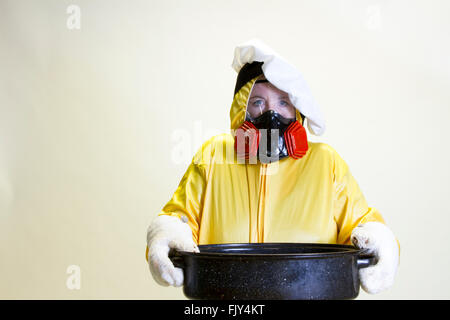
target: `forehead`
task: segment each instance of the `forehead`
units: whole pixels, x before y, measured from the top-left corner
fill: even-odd
[[[280,90],[270,83],[268,82],[265,82],[261,83],[255,83],[251,92],[251,96],[258,95],[277,94],[275,95],[283,96],[288,95],[287,93],[281,90]]]

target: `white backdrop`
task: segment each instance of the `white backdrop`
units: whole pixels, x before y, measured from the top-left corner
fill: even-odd
[[[401,263],[396,283],[389,291],[373,296],[361,293],[359,299],[450,299],[449,207],[450,153],[448,149],[450,110],[450,26],[448,1],[379,0],[261,1],[114,1],[98,0],[0,1],[0,298],[17,299],[184,299],[181,289],[160,287],[152,280],[144,257],[146,228],[175,190],[196,148],[212,134],[229,131],[229,112],[236,75],[231,67],[234,46],[253,37],[259,37],[301,70],[326,118],[327,130],[324,136],[309,138],[330,144],[346,160],[371,206],[379,209],[401,243]]]

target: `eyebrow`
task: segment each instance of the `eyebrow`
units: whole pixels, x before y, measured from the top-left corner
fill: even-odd
[[[289,100],[289,96],[284,94],[280,94],[279,96],[278,94],[278,98],[282,99],[286,99]],[[249,100],[252,99],[257,98],[264,99],[266,98],[256,95],[251,97],[250,96]]]

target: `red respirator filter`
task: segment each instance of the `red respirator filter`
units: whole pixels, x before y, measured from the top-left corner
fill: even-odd
[[[289,156],[295,159],[299,159],[305,155],[308,149],[307,137],[305,128],[301,125],[299,121],[295,121],[287,128],[284,134],[284,137]]]
[[[234,146],[238,157],[247,159],[254,157],[256,157],[259,145],[260,137],[260,133],[258,129],[249,121],[245,121],[241,127],[236,130],[235,138],[235,142]]]

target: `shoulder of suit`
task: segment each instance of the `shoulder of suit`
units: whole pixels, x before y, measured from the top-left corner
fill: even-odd
[[[222,162],[224,156],[225,158],[227,148],[231,150],[234,148],[234,139],[232,135],[228,133],[223,133],[214,136],[205,141],[195,154],[194,158],[194,162],[197,164],[207,165],[214,161],[215,162]],[[221,159],[216,159],[219,157]]]
[[[311,154],[314,155],[335,157],[337,154],[336,150],[334,148],[327,144],[322,142],[308,142],[308,144]]]

